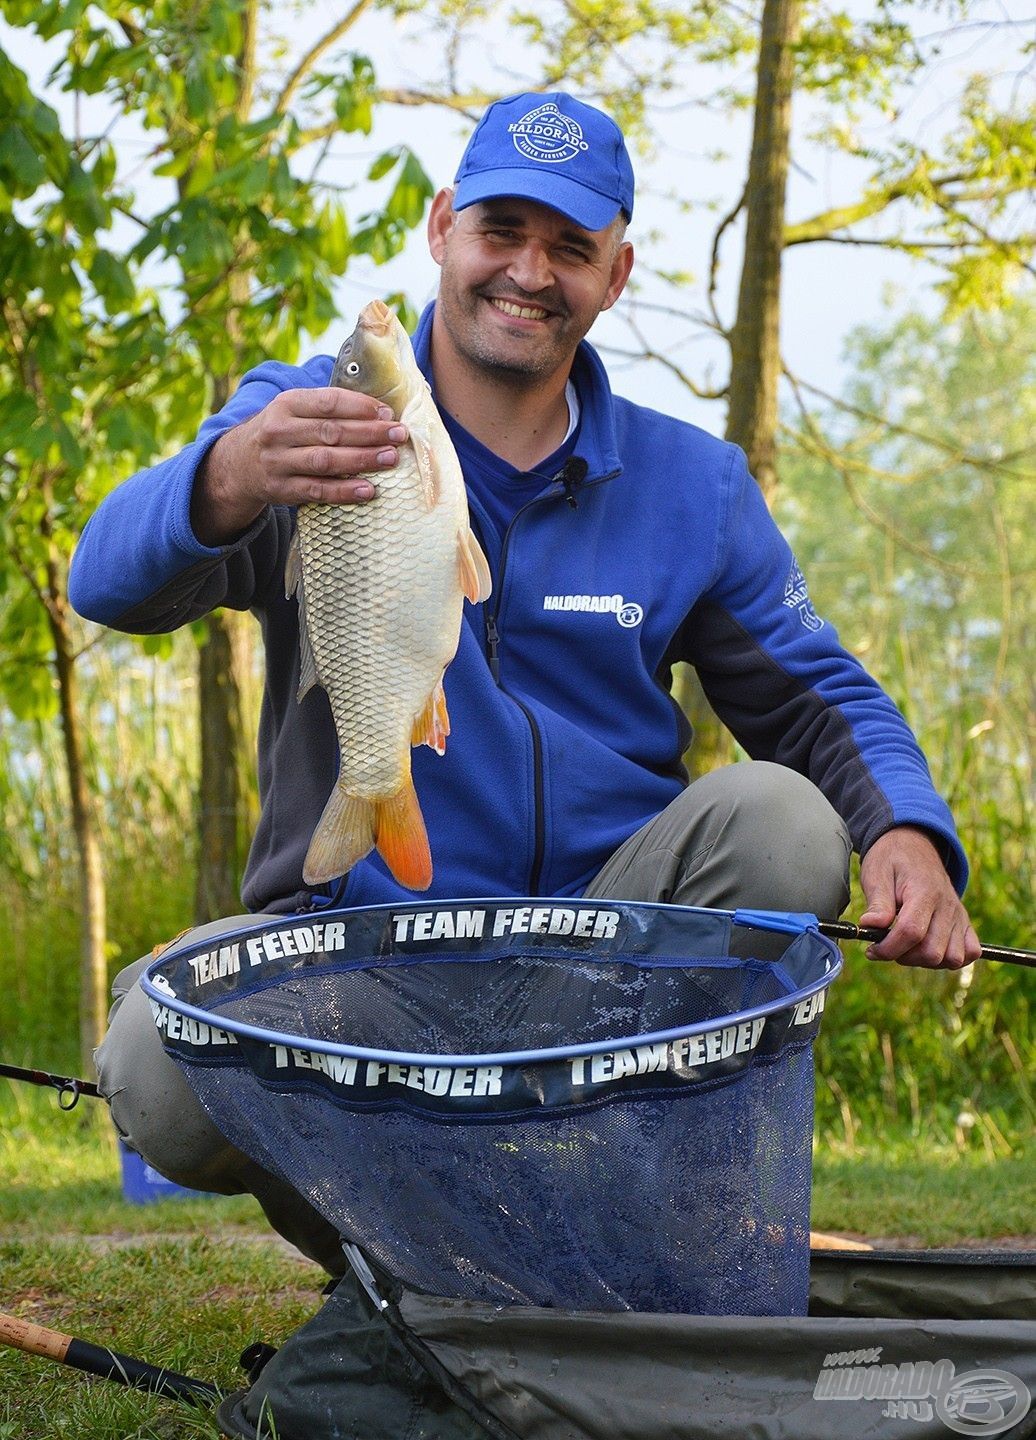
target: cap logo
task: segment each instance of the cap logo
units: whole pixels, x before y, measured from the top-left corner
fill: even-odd
[[[526,114],[521,120],[508,126],[515,148],[527,158],[538,162],[561,163],[572,159],[581,152],[589,149],[589,145],[582,137],[582,129],[576,121],[561,113],[554,102],[548,102]]]

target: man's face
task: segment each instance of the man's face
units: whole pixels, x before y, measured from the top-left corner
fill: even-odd
[[[433,204],[429,225],[430,252],[441,268],[437,314],[449,345],[470,364],[529,380],[546,378],[563,368],[567,375],[576,348],[600,312],[614,304],[624,286],[632,264],[632,247],[621,239],[622,219],[602,231],[587,231],[549,207],[524,199],[495,199],[452,212],[450,191],[441,191]]]

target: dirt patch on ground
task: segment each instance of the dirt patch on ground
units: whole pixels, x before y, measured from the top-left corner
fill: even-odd
[[[178,1231],[141,1233],[117,1230],[101,1234],[87,1235],[73,1233],[48,1235],[48,1241],[60,1243],[64,1239],[96,1252],[165,1244],[180,1245],[201,1237],[214,1244],[273,1247],[285,1257],[314,1272],[322,1273],[320,1267],[300,1254],[291,1244],[274,1232],[228,1228],[190,1232]],[[1036,1234],[992,1238],[968,1237],[937,1246],[928,1245],[916,1235],[874,1237],[855,1232],[825,1232],[822,1244],[814,1247],[829,1250],[843,1248],[839,1242],[845,1241],[845,1250],[867,1245],[873,1250],[987,1251],[1036,1252]]]
[[[1036,1235],[1007,1236],[992,1238],[967,1237],[939,1246],[928,1245],[919,1236],[872,1237],[846,1231],[841,1237],[829,1236],[831,1240],[843,1238],[854,1243],[866,1243],[873,1250],[905,1251],[910,1250],[945,1251],[1036,1251]],[[838,1248],[834,1245],[823,1248]]]

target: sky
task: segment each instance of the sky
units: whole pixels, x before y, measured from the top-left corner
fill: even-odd
[[[639,195],[629,237],[637,251],[644,292],[631,300],[646,338],[706,388],[724,383],[728,361],[724,344],[692,322],[663,318],[643,305],[657,302],[703,313],[710,244],[718,216],[729,209],[743,182],[750,139],[750,114],[728,116],[701,103],[716,83],[716,69],[687,67],[679,88],[654,115],[655,154],[635,157]],[[885,324],[894,310],[935,304],[932,267],[872,246],[816,244],[793,247],[785,254],[782,299],[782,351],[792,373],[826,390],[839,390],[846,379],[845,340],[855,326]],[[1030,36],[1010,4],[982,0],[975,17],[1002,23],[947,27],[946,12],[935,7],[917,12],[917,30],[940,37],[941,59],[927,70],[922,83],[895,95],[899,132],[933,144],[955,115],[955,96],[976,69],[994,73],[1002,90],[1025,86],[1021,45]],[[380,107],[372,136],[344,135],[330,147],[327,178],[352,188],[347,201],[352,222],[376,201],[378,191],[360,178],[372,159],[391,144],[410,144],[437,185],[452,180],[471,122],[442,108]],[[696,398],[661,365],[627,361],[612,352],[639,348],[623,318],[631,309],[622,301],[614,314],[603,316],[590,337],[604,349],[617,391],[721,433],[724,404]],[[794,163],[789,180],[787,215],[794,222],[856,197],[866,179],[865,166],[807,142],[820,110],[798,95],[793,116]],[[437,272],[417,231],[402,256],[380,268],[358,258],[338,286],[339,319],[311,348],[334,352],[353,327],[357,312],[372,296],[404,289],[418,306],[434,294]],[[443,41],[423,13],[396,24],[385,13],[369,12],[356,30],[353,44],[373,58],[381,84],[428,86],[430,54],[438,65]],[[500,22],[484,21],[461,56],[460,73],[465,82],[518,91],[536,80],[535,56],[521,53]],[[308,0],[298,7],[297,22],[279,10],[298,54],[345,8],[332,0]],[[734,318],[741,234],[735,223],[724,240],[718,290],[719,311],[725,324]],[[0,41],[39,88],[46,73],[48,50],[0,24]],[[121,160],[131,165],[152,142],[123,124],[112,136]],[[650,266],[690,273],[691,281],[678,297],[649,278]],[[887,115],[869,115],[862,138],[880,144],[892,131]],[[78,112],[84,130],[102,122],[95,102],[81,97]],[[69,124],[76,104],[71,97],[49,91],[48,97]],[[162,199],[142,186],[143,208]],[[876,237],[889,227],[885,219],[864,232]],[[751,63],[731,73],[749,82]],[[875,6],[856,4],[859,16],[873,15]]]

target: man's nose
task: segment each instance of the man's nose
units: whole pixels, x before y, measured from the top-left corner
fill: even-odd
[[[546,249],[539,242],[529,241],[514,254],[508,267],[508,274],[515,284],[527,293],[533,293],[548,288],[553,282],[553,272]]]

